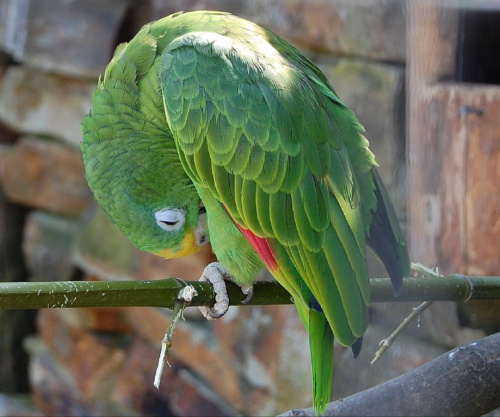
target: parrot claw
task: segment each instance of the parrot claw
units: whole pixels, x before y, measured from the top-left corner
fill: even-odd
[[[230,277],[228,272],[219,262],[213,262],[208,265],[205,268],[199,281],[206,282],[210,282],[213,286],[215,294],[215,298],[216,302],[214,306],[210,307],[204,306],[200,306],[199,309],[204,317],[208,320],[214,320],[223,316],[227,311],[229,307],[229,300],[224,279]]]
[[[208,265],[205,268],[199,281],[206,282],[210,282],[213,286],[215,294],[215,298],[216,302],[214,306],[210,307],[204,306],[199,306],[199,309],[204,317],[208,320],[214,320],[223,316],[229,308],[229,300],[224,279],[232,281],[230,274],[219,262],[213,262]],[[244,286],[240,288],[247,297],[243,300],[243,304],[247,303],[253,298],[253,286]]]
[[[242,293],[246,295],[246,297],[242,302],[242,304],[246,304],[252,300],[254,292],[252,284],[251,286],[242,286],[241,289]]]

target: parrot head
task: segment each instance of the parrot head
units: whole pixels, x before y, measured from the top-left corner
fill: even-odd
[[[140,249],[167,258],[171,258],[189,255],[197,251],[209,241],[206,223],[206,212],[196,191],[191,182],[187,180],[177,158],[172,160],[172,149],[159,146],[168,142],[167,138],[155,136],[154,153],[144,152],[140,144],[148,139],[143,133],[133,138],[121,136],[119,130],[110,136],[105,136],[106,132],[92,127],[99,115],[93,110],[84,121],[84,138],[82,145],[87,180],[97,202],[101,208],[122,232]],[[116,147],[123,148],[120,152],[115,152]]]
[[[155,69],[158,56],[154,39],[145,43],[150,47],[144,47],[145,39],[140,38],[118,47],[112,60],[107,67],[103,78],[99,80],[92,102],[91,110],[82,123],[83,140],[81,144],[87,181],[99,206],[118,227],[138,248],[166,258],[180,257],[194,253],[209,241],[206,223],[206,211],[194,186],[181,165],[172,135],[167,124]],[[135,42],[141,45],[140,54],[136,55]]]

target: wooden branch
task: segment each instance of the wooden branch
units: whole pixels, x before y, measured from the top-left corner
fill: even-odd
[[[206,305],[210,306],[214,304],[214,296],[211,284],[197,281],[184,281],[174,278],[161,280],[149,281],[77,281],[0,283],[0,309],[24,309],[49,308],[139,306],[148,306],[173,308],[179,291],[186,285],[192,285],[197,293],[190,305],[195,306]],[[473,277],[456,274],[440,278],[425,276],[406,278],[403,285],[403,292],[398,298],[394,296],[390,280],[386,278],[376,278],[371,280],[371,298],[373,302],[418,301],[465,301],[470,299],[481,300],[500,299],[500,277]],[[254,296],[248,305],[261,305],[292,304],[290,296],[276,281],[261,281],[254,284]],[[227,289],[232,305],[240,305],[246,297],[235,283],[227,282]]]
[[[331,403],[326,408],[325,415],[332,416],[446,416],[461,416],[482,415],[500,407],[500,361],[499,356],[500,332],[473,343],[453,350],[406,374],[369,389]],[[280,416],[317,416],[313,408],[288,411]]]

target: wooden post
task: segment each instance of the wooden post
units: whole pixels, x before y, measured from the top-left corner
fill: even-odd
[[[500,270],[500,86],[496,85],[458,83],[455,79],[459,30],[459,9],[435,0],[409,1],[408,72],[409,100],[408,112],[409,128],[409,167],[410,247],[412,260],[421,262],[429,266],[438,266],[442,273],[460,272],[465,274],[494,275]]]
[[[500,273],[500,85],[461,83],[456,81],[460,28],[460,10],[445,0],[419,0],[408,2],[408,124],[409,239],[411,259],[439,269],[444,274],[455,272],[473,275],[494,275]],[[500,330],[499,302],[471,302],[456,305],[449,303],[440,303],[431,307],[432,313],[425,318],[434,339],[449,345],[458,343],[458,326],[475,327],[491,333]],[[480,7],[482,3],[476,2],[474,7]],[[484,42],[476,46],[484,46]]]

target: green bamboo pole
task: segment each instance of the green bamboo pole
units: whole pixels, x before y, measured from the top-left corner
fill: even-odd
[[[185,282],[174,277],[161,280],[149,281],[72,281],[50,282],[13,282],[0,284],[0,309],[26,309],[47,308],[148,306],[174,308],[178,293],[185,285],[192,285],[197,294],[191,302],[190,306],[213,305],[214,299],[211,283],[192,281]],[[500,276],[468,276],[454,274],[442,277],[418,276],[404,279],[402,294],[396,298],[393,293],[389,278],[376,278],[371,280],[371,302],[422,301],[448,301],[487,300],[500,299]],[[253,299],[246,305],[270,305],[291,303],[290,295],[276,282],[261,281],[255,284]],[[235,284],[229,282],[226,287],[232,305],[240,305],[246,297]]]
[[[22,282],[0,283],[0,309],[68,308],[77,307],[114,307],[145,306],[173,308],[179,291],[186,285],[193,286],[197,294],[191,304],[195,306],[206,305],[212,305],[215,301],[211,284],[206,282],[190,281],[185,281],[175,278],[169,278],[161,280],[145,281],[71,281],[49,282]],[[260,282],[256,285],[252,304],[256,305],[277,304],[291,304],[290,296],[280,285],[274,282]],[[246,297],[235,284],[227,282],[227,291],[233,305],[241,303]]]

